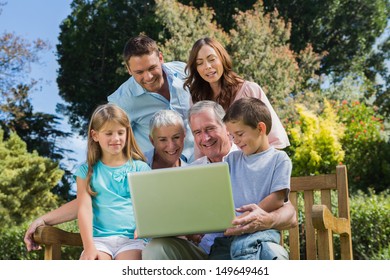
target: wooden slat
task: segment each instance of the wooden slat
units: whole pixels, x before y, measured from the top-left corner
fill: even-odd
[[[337,177],[337,181],[338,199],[339,217],[345,218],[348,219],[350,218],[349,207],[349,203],[348,184],[347,180],[346,167],[344,166],[337,166],[336,171]]]
[[[307,191],[325,189],[336,189],[336,175],[334,174],[327,174],[325,175],[310,176],[298,177],[292,177],[291,180],[291,191]]]
[[[332,210],[331,199],[331,191],[329,190],[321,190],[321,203],[322,205],[326,205],[328,208],[328,209]]]
[[[306,248],[306,258],[309,260],[317,259],[316,248],[315,232],[314,228],[312,224],[312,208],[314,200],[314,196],[312,191],[304,191],[304,198],[305,220],[305,226]]]
[[[333,234],[331,230],[327,230],[321,231],[317,230],[317,237],[318,255],[318,259],[323,260],[333,260],[334,258],[333,238]],[[321,204],[327,206],[331,212],[332,209],[331,200],[331,190],[321,190]]]
[[[299,229],[299,224],[295,227],[290,229],[289,232],[289,245],[290,251],[289,258],[292,260],[299,260],[300,258],[300,250]],[[297,219],[298,221],[298,217],[297,204],[298,204],[297,199],[297,193],[295,192],[290,192],[290,201],[296,210]]]
[[[340,239],[341,259],[349,260],[353,260],[352,246],[352,242],[350,226],[350,215],[349,202],[348,183],[346,166],[341,165],[336,167],[337,180],[338,198],[338,202],[339,217],[345,218],[349,226],[349,232],[345,234],[340,234]]]
[[[61,244],[48,244],[46,245],[45,246],[45,252],[44,256],[45,260],[61,260]]]
[[[333,260],[334,258],[333,243],[332,238],[333,238],[331,230],[319,230],[317,231],[318,239],[318,259],[323,260]]]

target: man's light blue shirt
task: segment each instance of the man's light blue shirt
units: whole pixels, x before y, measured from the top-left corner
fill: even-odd
[[[144,153],[154,148],[149,139],[149,124],[150,120],[155,113],[160,110],[173,110],[179,113],[183,118],[186,129],[186,135],[183,152],[185,159],[189,162],[193,161],[194,141],[188,122],[188,111],[190,107],[190,95],[188,91],[183,88],[184,79],[186,78],[185,71],[185,63],[176,61],[162,64],[162,71],[166,74],[169,87],[170,97],[170,101],[157,93],[149,92],[137,83],[132,76],[125,82],[112,94],[108,98],[108,102],[115,104],[122,108],[128,115],[130,119],[132,128],[138,145]]]

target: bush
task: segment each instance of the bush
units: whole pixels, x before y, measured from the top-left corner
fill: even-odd
[[[43,251],[36,251],[29,253],[27,251],[23,240],[24,238],[25,231],[27,228],[26,226],[20,227],[15,226],[13,227],[4,227],[0,228],[0,260],[36,260],[43,259],[44,257]]]
[[[350,102],[344,100],[340,103],[336,102],[335,107],[341,122],[346,126],[344,136],[341,141],[345,152],[345,158],[343,162],[348,166],[348,176],[351,195],[358,190],[361,190],[367,193],[369,188],[373,188],[378,193],[386,189],[390,184],[390,143],[386,141],[384,134],[384,119],[376,112],[374,107],[356,101]]]
[[[0,228],[0,260],[40,260],[44,259],[44,250],[33,251],[28,253],[23,240],[25,232],[29,225],[27,223],[21,226],[5,227]],[[62,259],[69,260],[79,259],[82,249],[81,247],[62,247]],[[75,232],[78,231],[77,223],[75,221],[73,222],[65,223],[60,225],[59,227],[67,231]]]
[[[390,237],[390,201],[389,190],[380,194],[375,194],[371,189],[368,195],[360,191],[350,199],[350,204],[353,252],[354,259],[361,260],[368,260],[385,258],[389,259]]]

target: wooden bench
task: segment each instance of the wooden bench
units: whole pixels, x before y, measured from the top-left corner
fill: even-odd
[[[298,177],[291,177],[291,188],[290,199],[292,203],[297,211],[297,218],[299,222],[299,216],[304,216],[304,223],[300,223],[295,227],[288,230],[288,236],[286,244],[289,250],[290,259],[295,260],[301,259],[301,254],[306,259],[310,260],[314,259],[331,260],[335,258],[334,249],[334,234],[339,235],[340,249],[339,257],[342,259],[352,260],[352,247],[350,217],[348,190],[347,171],[345,165],[340,165],[336,167],[336,173],[323,175]],[[42,226],[37,228],[34,234],[34,240],[45,247],[45,260],[61,259],[61,246],[82,246],[82,241],[79,233],[70,233],[55,227],[49,226]],[[337,204],[338,219],[332,212],[332,204],[331,198],[332,196],[331,191],[334,191],[334,196],[338,200],[333,203]],[[306,252],[300,252],[300,244],[305,244]],[[297,206],[301,204],[299,200],[303,200],[303,208]],[[315,199],[320,200],[320,204],[315,204]]]

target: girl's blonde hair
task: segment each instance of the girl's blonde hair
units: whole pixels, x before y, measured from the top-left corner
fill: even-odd
[[[131,126],[130,121],[125,111],[124,111],[119,107],[113,104],[105,104],[97,107],[93,113],[88,128],[87,151],[87,162],[88,166],[87,181],[88,191],[92,196],[97,194],[93,191],[90,184],[94,165],[102,158],[102,151],[99,143],[94,141],[92,137],[92,130],[99,131],[109,122],[114,122],[126,128],[126,137],[127,135],[125,146],[123,150],[123,155],[130,160],[141,160],[146,162],[146,158],[136,142]]]

